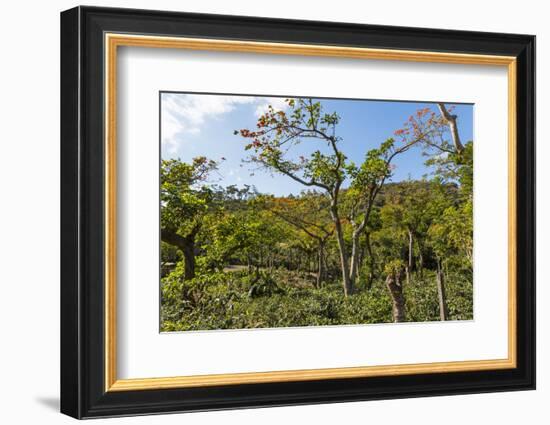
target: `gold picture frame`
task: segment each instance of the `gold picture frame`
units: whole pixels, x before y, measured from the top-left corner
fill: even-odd
[[[433,373],[506,369],[516,367],[516,248],[516,134],[515,130],[516,104],[516,58],[511,56],[501,56],[402,50],[379,49],[256,42],[134,35],[107,33],[105,37],[105,70],[107,83],[105,87],[106,111],[105,151],[107,168],[105,194],[106,213],[105,256],[106,271],[105,280],[105,336],[105,391],[142,390],[261,383],[358,377],[368,377]],[[116,138],[117,52],[119,47],[140,47],[289,55],[318,56],[346,58],[361,60],[387,60],[409,62],[426,62],[506,67],[508,75],[508,206],[508,358],[502,359],[355,367],[298,370],[171,377],[166,378],[116,379],[116,216]]]
[[[61,412],[76,418],[83,418],[333,402],[535,389],[535,37],[531,35],[492,33],[307,21],[79,6],[61,13]],[[394,63],[457,64],[501,68],[507,72],[507,122],[493,123],[507,128],[508,176],[494,183],[507,188],[508,206],[497,213],[507,217],[508,242],[507,257],[500,261],[507,270],[508,281],[498,282],[503,291],[507,286],[507,322],[501,325],[507,329],[507,356],[494,359],[292,370],[161,377],[122,378],[117,372],[117,343],[121,340],[117,326],[117,204],[117,159],[117,89],[120,85],[117,63],[120,50],[127,47],[331,58],[359,61],[390,61]]]

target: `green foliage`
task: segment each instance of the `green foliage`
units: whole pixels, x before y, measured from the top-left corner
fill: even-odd
[[[292,281],[286,271],[278,270],[272,273],[262,272],[258,275],[249,275],[245,272],[237,272],[198,277],[184,286],[184,297],[179,297],[182,287],[175,275],[163,279],[162,290],[163,297],[161,331],[250,328],[315,326],[378,323],[392,322],[391,301],[382,280],[375,282],[371,289],[360,288],[352,297],[344,297],[340,285],[336,282],[330,283],[319,289],[313,288],[307,278]],[[423,278],[414,278],[409,285],[404,285],[404,292],[407,303],[407,321],[439,321],[435,274],[430,272]],[[472,283],[460,277],[450,275],[448,279],[449,308],[450,320],[469,320],[473,319],[472,302]]]
[[[161,185],[160,196],[162,208],[161,221],[161,227],[184,235],[192,231],[192,229],[200,223],[201,219],[208,210],[212,197],[212,189],[204,183],[210,173],[218,167],[216,163],[203,157],[197,157],[189,164],[174,159],[170,160],[163,160],[161,164]]]
[[[473,255],[473,144],[469,141],[459,153],[447,139],[445,122],[429,108],[421,110],[376,149],[369,150],[360,164],[352,163],[341,150],[337,127],[341,119],[336,112],[326,113],[322,104],[311,99],[288,99],[286,111],[278,111],[271,107],[258,119],[257,128],[235,131],[248,142],[244,147],[250,154],[249,161],[268,170],[299,182],[305,187],[299,195],[279,197],[258,193],[253,186],[218,186],[210,181],[217,169],[217,163],[204,157],[195,158],[189,163],[173,160],[163,161],[161,169],[161,227],[163,238],[161,246],[161,327],[162,331],[379,323],[392,322],[392,296],[385,284],[386,275],[407,272],[407,278],[400,279],[405,301],[406,321],[439,321],[436,271],[441,269],[444,279],[450,320],[473,319],[472,259]],[[422,180],[391,182],[394,157],[418,146],[426,156],[426,164],[433,172]],[[352,270],[354,290],[344,293],[342,271],[351,269],[351,253],[359,265]],[[308,148],[303,156],[292,155],[292,149],[300,144]]]
[[[427,271],[424,277],[414,276],[409,284],[404,284],[403,290],[406,301],[407,321],[415,322],[430,321],[439,321],[439,306],[437,302],[438,298],[435,272]],[[448,272],[446,276],[447,305],[449,313],[449,320],[473,320],[473,284],[471,278],[466,275],[459,272]]]
[[[385,275],[392,274],[398,274],[404,269],[405,265],[403,261],[399,259],[395,259],[387,262],[384,268],[384,273]]]
[[[428,230],[428,236],[435,253],[440,259],[445,259],[451,256],[455,253],[461,256],[464,262],[471,266],[473,257],[473,216],[472,203],[470,200],[458,206],[452,206],[445,209],[439,217]]]

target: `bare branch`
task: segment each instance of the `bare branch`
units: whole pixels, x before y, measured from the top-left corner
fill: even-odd
[[[450,114],[443,103],[438,103],[439,111],[440,109],[441,114],[449,126],[451,133],[454,145],[457,153],[461,153],[464,148],[460,140],[458,129],[456,121],[457,117],[456,115]]]
[[[264,161],[259,159],[255,161],[260,163],[266,167],[272,166],[274,168],[279,172],[304,185],[310,187],[317,187],[327,190],[325,191],[330,191],[329,186],[317,181],[313,180],[307,181],[285,169],[281,167],[277,164],[272,165],[268,164]]]

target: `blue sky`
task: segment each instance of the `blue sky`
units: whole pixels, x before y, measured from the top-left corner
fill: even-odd
[[[259,192],[283,196],[300,193],[305,187],[285,176],[274,175],[242,161],[251,153],[244,150],[246,142],[240,135],[234,135],[232,131],[244,128],[255,129],[258,116],[271,104],[277,109],[285,109],[284,97],[268,97],[199,94],[161,93],[161,155],[163,159],[178,158],[186,162],[197,156],[204,156],[220,162],[219,171],[213,181],[222,186],[235,185],[241,187],[245,184],[254,185]],[[339,146],[349,159],[360,164],[368,150],[377,147],[388,138],[393,136],[395,130],[402,127],[406,120],[419,109],[429,107],[438,114],[437,105],[432,103],[337,99],[320,99],[326,113],[337,111],[341,118],[337,133],[342,139]],[[420,148],[414,148],[396,158],[393,181],[417,179],[431,172],[424,164],[426,158],[422,156]],[[454,108],[461,139],[465,142],[473,139],[473,105],[458,105]],[[324,150],[322,143],[313,142],[315,146],[310,145],[308,140],[293,153],[295,157],[302,155],[306,156],[315,149]]]

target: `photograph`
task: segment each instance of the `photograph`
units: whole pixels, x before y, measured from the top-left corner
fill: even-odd
[[[474,105],[465,103],[385,100],[161,91],[160,96],[160,332],[293,327],[474,320],[473,235]]]
[[[536,288],[537,241],[536,234],[536,169],[536,35],[548,26],[529,8],[499,8],[499,20],[493,20],[494,7],[455,8],[452,13],[425,13],[440,6],[389,7],[386,14],[358,4],[348,7],[263,4],[255,10],[227,2],[208,8],[202,2],[183,10],[87,6],[63,7],[58,25],[35,13],[44,23],[30,55],[20,55],[26,41],[14,43],[19,75],[39,96],[21,95],[24,84],[10,84],[16,102],[8,102],[18,131],[5,140],[31,140],[37,145],[21,156],[25,143],[11,143],[9,187],[22,198],[5,211],[39,213],[39,231],[57,231],[39,240],[59,240],[59,256],[38,255],[39,271],[50,267],[59,273],[60,292],[38,283],[35,309],[17,302],[21,293],[9,294],[8,327],[16,332],[47,325],[53,332],[35,332],[22,349],[32,354],[50,338],[56,345],[41,362],[27,361],[30,369],[7,386],[18,389],[27,375],[36,376],[41,405],[52,404],[49,394],[57,394],[60,413],[79,419],[200,412],[195,418],[232,421],[222,410],[242,409],[234,423],[255,423],[273,407],[293,406],[287,415],[276,414],[259,422],[339,421],[344,416],[386,421],[390,405],[400,421],[453,419],[465,424],[482,410],[506,423],[536,422],[545,393],[503,394],[536,389],[538,344]],[[6,220],[18,242],[8,243],[20,262],[11,281],[18,283],[29,264],[27,241],[12,220]],[[46,64],[58,52],[61,61],[41,78],[27,78],[38,62]],[[48,104],[29,122],[28,99]],[[39,189],[48,173],[57,175],[55,192]],[[56,324],[43,321],[49,314],[30,314],[45,308],[58,312]],[[53,202],[51,227],[43,216],[46,197]],[[47,129],[60,136],[60,149],[48,145]],[[29,412],[28,403],[22,399],[13,413]],[[339,402],[338,412],[331,416],[329,407],[312,406]],[[178,415],[166,415],[158,421],[182,421]],[[58,86],[60,109],[51,107]],[[368,412],[350,402],[369,402]],[[53,381],[58,391],[41,393]],[[32,414],[43,419],[45,406]],[[30,163],[23,173],[19,157]]]

